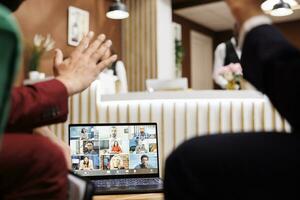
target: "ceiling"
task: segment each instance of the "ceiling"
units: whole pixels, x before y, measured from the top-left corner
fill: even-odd
[[[173,4],[174,12],[180,16],[181,16],[210,29],[217,32],[219,31],[223,31],[232,29],[234,23],[234,19],[226,3],[222,1],[214,0],[173,0]],[[272,17],[275,23],[284,22],[298,20],[300,19],[300,9],[297,9],[292,15],[284,17]]]
[[[199,5],[211,3],[220,1],[222,0],[172,0],[172,3],[173,9],[178,9],[188,7]]]

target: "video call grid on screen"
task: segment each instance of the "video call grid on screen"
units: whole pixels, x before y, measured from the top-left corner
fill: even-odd
[[[117,124],[98,124],[80,125],[78,124],[69,126],[69,138],[71,150],[72,166],[73,171],[78,174],[84,176],[92,176],[123,175],[154,174],[158,174],[158,149],[156,124]]]

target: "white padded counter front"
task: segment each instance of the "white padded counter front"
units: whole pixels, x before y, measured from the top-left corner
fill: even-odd
[[[79,95],[75,96],[70,99],[70,115],[67,123],[54,126],[51,127],[57,134],[67,140],[67,124],[70,123],[96,123],[137,122],[158,122],[160,156],[162,164],[170,152],[177,146],[184,141],[192,137],[213,134],[259,131],[271,131],[273,130],[290,132],[290,126],[278,113],[272,106],[267,98],[263,95],[255,91],[189,91],[167,92],[158,92],[150,93],[146,92],[115,95],[108,95],[102,96],[97,94],[97,82],[90,88]]]

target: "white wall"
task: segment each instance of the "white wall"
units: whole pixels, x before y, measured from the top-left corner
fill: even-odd
[[[213,88],[212,72],[213,66],[212,62],[213,60],[213,39],[199,32],[195,31],[191,31],[190,35],[191,41],[190,40],[191,52],[191,77],[192,89],[199,90],[212,90]]]
[[[157,70],[158,79],[171,79],[175,78],[175,70],[174,47],[173,49],[174,43],[173,39],[172,18],[172,5],[171,0],[156,0],[157,2],[157,60],[158,72]]]

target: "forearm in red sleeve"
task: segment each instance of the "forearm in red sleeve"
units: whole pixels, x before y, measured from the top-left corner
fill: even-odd
[[[68,113],[68,95],[67,91],[65,87],[59,80],[53,79],[53,80],[42,82],[28,86],[24,86],[18,87],[13,89],[11,99],[11,107],[10,114],[6,130],[6,132],[30,132],[33,128],[37,127],[66,121]]]

